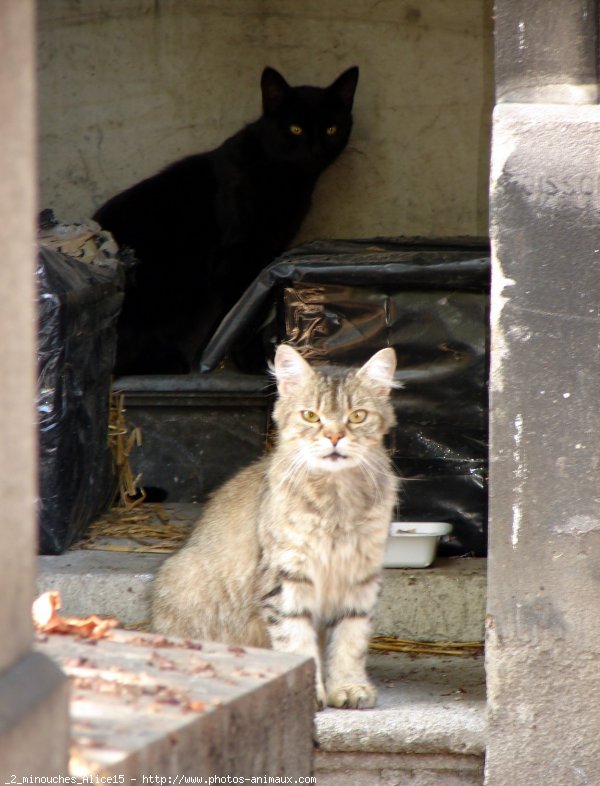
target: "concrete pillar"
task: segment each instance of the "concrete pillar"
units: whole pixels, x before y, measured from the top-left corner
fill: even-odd
[[[596,50],[596,3],[497,1],[497,72],[499,105],[495,108],[492,145],[491,224],[493,262],[490,473],[490,537],[488,582],[487,657],[489,720],[486,772],[487,786],[574,786],[600,783],[600,683],[598,675],[600,572],[599,442],[600,362],[598,341],[600,330],[600,106],[591,104],[597,97]]]
[[[497,0],[495,10],[496,64],[495,72],[497,101],[502,102],[545,103],[565,103],[576,104],[596,102],[598,94],[596,36],[597,25],[596,0],[510,0]]]
[[[68,693],[64,676],[48,659],[32,652],[31,604],[34,593],[36,458],[34,421],[35,369],[34,231],[35,201],[34,38],[32,0],[3,0],[0,6],[0,178],[0,505],[2,520],[2,545],[0,549],[0,783],[10,782],[12,776],[59,774],[67,771],[68,727]]]

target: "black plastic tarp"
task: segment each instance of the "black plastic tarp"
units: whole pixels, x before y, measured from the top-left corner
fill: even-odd
[[[280,257],[264,269],[222,321],[203,353],[200,362],[200,372],[212,371],[233,348],[254,339],[257,329],[281,287],[287,283],[308,280],[326,284],[338,284],[344,286],[368,287],[374,284],[401,289],[430,289],[437,288],[487,292],[489,285],[489,253],[481,241],[458,238],[435,241],[416,239],[387,239],[377,238],[370,240],[333,241],[316,241],[297,247]]]
[[[480,241],[450,240],[439,241],[376,239],[360,241],[321,241],[294,249],[264,270],[219,327],[200,360],[202,372],[213,369],[227,353],[238,351],[238,357],[267,357],[278,341],[287,341],[300,348],[307,359],[352,365],[364,362],[370,354],[384,346],[394,346],[398,357],[397,379],[404,387],[393,395],[398,423],[389,441],[398,475],[405,480],[397,514],[402,521],[442,520],[453,524],[453,536],[443,544],[442,553],[483,555],[486,551],[487,505],[487,426],[489,251]],[[262,351],[244,351],[259,342]],[[265,322],[267,313],[276,314]]]
[[[91,265],[50,248],[42,247],[39,253],[36,275],[39,314],[38,335],[38,391],[37,406],[39,433],[39,514],[40,552],[47,554],[59,554],[82,534],[93,519],[111,500],[115,487],[111,453],[108,444],[109,397],[116,345],[116,320],[122,303],[122,282],[119,268]]]

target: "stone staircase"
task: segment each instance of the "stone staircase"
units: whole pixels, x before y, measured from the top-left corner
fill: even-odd
[[[388,786],[392,784],[416,786],[474,786],[483,782],[483,760],[485,740],[485,683],[482,657],[473,655],[452,656],[422,655],[375,651],[370,656],[370,670],[379,690],[379,702],[373,710],[352,711],[328,709],[315,716],[316,749],[314,766],[319,786]],[[373,634],[419,641],[471,641],[483,639],[486,561],[482,559],[456,558],[437,560],[430,569],[386,569],[373,628]],[[74,549],[60,556],[38,557],[38,591],[60,590],[63,614],[83,616],[97,614],[117,617],[124,625],[143,629],[148,623],[150,583],[166,554],[95,549]],[[196,504],[176,503],[162,506],[162,515],[185,526],[196,519],[199,508]],[[131,549],[139,548],[139,543],[130,542]],[[99,546],[111,546],[110,538]]]

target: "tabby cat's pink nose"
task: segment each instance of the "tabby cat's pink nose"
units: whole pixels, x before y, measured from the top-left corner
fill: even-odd
[[[338,442],[342,437],[344,435],[337,433],[332,433],[334,434],[329,434],[327,435],[335,448]]]

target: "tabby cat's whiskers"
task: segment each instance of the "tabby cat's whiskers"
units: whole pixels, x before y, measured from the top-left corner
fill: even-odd
[[[153,626],[158,632],[273,648],[310,655],[316,662],[316,697],[318,706],[371,707],[377,695],[367,676],[365,663],[371,617],[378,593],[381,564],[398,485],[382,440],[394,422],[394,412],[389,399],[396,359],[392,349],[380,350],[359,370],[319,370],[309,365],[296,350],[283,344],[276,352],[275,367],[279,395],[273,412],[279,436],[272,452],[228,481],[210,500],[186,546],[163,564],[157,578],[153,599]],[[325,654],[318,642],[329,640]]]

